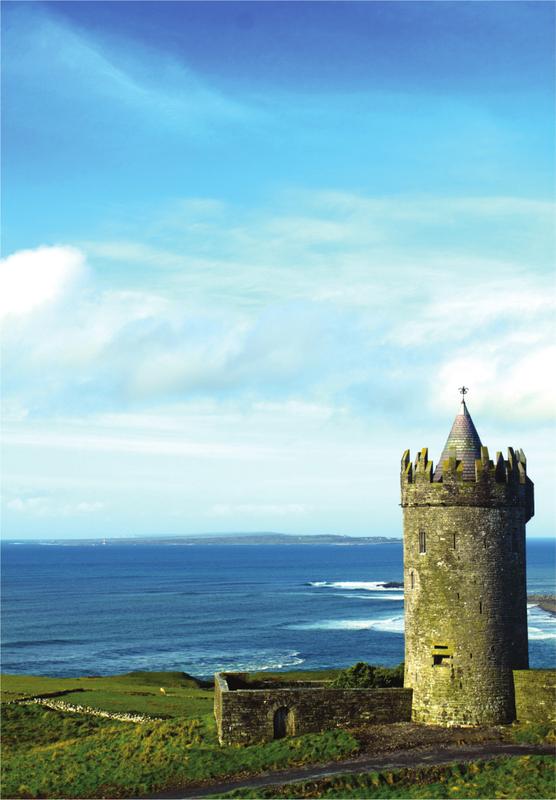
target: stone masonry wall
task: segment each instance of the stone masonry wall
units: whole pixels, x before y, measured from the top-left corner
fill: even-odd
[[[336,689],[301,685],[297,688],[281,688],[279,682],[273,688],[229,690],[225,674],[217,674],[215,678],[215,714],[220,743],[228,745],[244,745],[271,741],[274,737],[274,718],[277,710],[283,708],[288,710],[291,723],[290,733],[296,735],[319,732],[336,727],[351,727],[355,725],[403,721],[409,721],[411,716],[411,690],[398,688],[374,689]]]
[[[556,724],[556,670],[531,669],[533,670],[517,670],[513,673],[515,689],[515,699],[517,720],[521,722],[547,723]]]
[[[511,722],[514,717],[512,671],[515,656],[523,652],[522,640],[526,634],[526,623],[516,626],[516,582],[510,536],[513,526],[520,529],[520,550],[523,546],[523,525],[507,509],[483,509],[458,507],[449,509],[437,508],[409,508],[405,510],[405,609],[406,685],[414,687],[414,717],[415,721],[445,724],[478,724]],[[419,553],[419,533],[426,532],[426,553]]]
[[[405,658],[405,686],[413,688],[413,717],[415,721],[433,724],[483,724],[511,722],[515,717],[512,669],[525,669],[528,665],[525,570],[525,523],[532,510],[532,489],[524,471],[524,462],[518,461],[511,453],[508,463],[498,458],[496,468],[483,447],[482,459],[476,463],[476,481],[462,481],[460,461],[445,462],[442,482],[432,482],[432,465],[423,449],[413,468],[406,453],[402,462],[402,504],[404,510]]]

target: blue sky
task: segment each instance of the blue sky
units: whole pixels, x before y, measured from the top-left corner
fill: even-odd
[[[554,184],[554,5],[542,2],[270,3],[4,2],[3,7],[3,243],[4,535],[13,537],[160,534],[245,530],[399,535],[398,465],[402,449],[426,446],[438,457],[458,405],[457,386],[470,385],[469,405],[482,439],[493,450],[523,446],[537,490],[537,515],[529,527],[533,535],[553,534]]]

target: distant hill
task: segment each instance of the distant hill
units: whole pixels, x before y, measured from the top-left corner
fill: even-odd
[[[401,539],[378,536],[374,537],[354,537],[339,535],[295,535],[267,532],[252,534],[244,534],[240,533],[221,535],[210,535],[190,537],[181,537],[158,539],[144,539],[141,543],[156,543],[163,542],[169,544],[227,544],[250,545],[291,545],[304,544],[358,545],[384,543],[400,543]]]
[[[126,537],[97,539],[49,540],[40,540],[42,544],[63,545],[93,545],[97,546],[130,545],[165,545],[184,546],[201,544],[206,545],[300,545],[320,545],[324,544],[340,546],[357,546],[373,544],[401,544],[401,538],[379,536],[357,537],[336,534],[294,535],[273,532],[245,533],[238,532],[227,534],[213,534],[186,536],[156,537]],[[36,544],[39,540],[31,541],[18,540],[17,544]]]

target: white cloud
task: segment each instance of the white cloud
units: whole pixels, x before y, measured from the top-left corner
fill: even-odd
[[[248,504],[215,504],[207,513],[208,516],[232,518],[239,516],[254,516],[263,518],[268,516],[273,517],[279,516],[279,517],[305,514],[310,511],[310,507],[303,504]]]
[[[14,498],[6,502],[7,508],[14,511],[20,512],[37,511],[44,507],[48,502],[47,498],[38,496],[40,497],[34,497],[22,498],[20,497]]]
[[[103,242],[82,242],[81,245],[90,257],[128,263],[136,263],[150,265],[159,268],[178,268],[187,264],[187,259],[184,255],[152,246],[144,243],[122,240]]]
[[[89,502],[91,501],[81,501],[72,506],[73,505],[64,506],[71,511],[73,510],[77,513],[93,513],[97,511],[101,510],[105,507],[104,503],[97,501]]]
[[[14,422],[22,422],[29,414],[29,409],[25,407],[21,401],[15,398],[2,398],[1,409],[1,415],[3,424]]]
[[[47,496],[27,496],[25,497],[16,497],[6,501],[5,505],[8,510],[25,515],[36,517],[69,517],[92,514],[103,510],[105,506],[104,502],[96,501],[62,502]]]
[[[508,374],[527,381],[527,400],[514,405],[517,418],[550,418],[546,379],[529,374],[527,365],[552,342],[550,321],[554,306],[551,282],[541,268],[533,270],[518,252],[513,258],[465,252],[465,242],[437,245],[435,238],[464,217],[493,219],[498,225],[523,218],[525,232],[551,205],[513,198],[366,198],[351,194],[318,193],[298,195],[296,213],[268,210],[244,214],[209,200],[181,200],[171,212],[182,214],[172,234],[171,226],[152,240],[87,243],[88,262],[97,270],[87,269],[83,253],[72,248],[42,248],[9,256],[9,264],[25,263],[28,274],[40,274],[45,262],[54,267],[53,290],[40,296],[58,298],[54,305],[43,298],[40,312],[6,320],[5,389],[12,406],[31,410],[31,414],[97,412],[212,399],[217,414],[231,401],[245,404],[249,414],[265,404],[278,404],[285,415],[288,402],[364,415],[393,414],[405,407],[410,387],[442,378],[450,395],[461,382],[494,389]],[[129,279],[120,289],[104,289],[100,282],[107,264]],[[428,394],[427,406],[434,411],[445,394],[439,391]],[[412,248],[398,247],[395,230],[411,242]],[[413,240],[424,221],[430,237]],[[89,274],[86,290],[71,276]],[[200,216],[210,229],[192,233]],[[480,376],[489,365],[496,382]]]
[[[454,404],[453,386],[464,384],[472,386],[472,404],[475,415],[488,412],[494,417],[517,420],[541,421],[553,419],[556,415],[554,400],[556,393],[556,374],[554,367],[556,360],[556,345],[529,346],[519,349],[503,340],[497,344],[486,345],[483,349],[449,358],[440,368],[437,383],[437,403],[447,409]]]
[[[530,326],[532,332],[543,336],[543,322],[551,317],[556,307],[556,298],[552,290],[552,280],[518,273],[503,278],[495,279],[487,278],[477,285],[474,277],[462,277],[458,292],[433,292],[433,296],[413,326],[413,342],[417,339],[450,334],[461,339],[473,336],[474,332],[504,320],[514,332]]]
[[[74,431],[22,430],[13,429],[4,431],[3,441],[6,445],[45,449],[55,449],[74,450],[86,452],[109,452],[118,453],[193,457],[197,459],[260,460],[267,458],[280,458],[280,453],[270,446],[247,444],[188,440],[182,436],[178,441],[168,437],[162,438],[144,431],[139,436],[137,431],[133,434],[126,437],[112,433],[103,435],[99,432]]]
[[[83,254],[75,248],[67,246],[58,247],[41,247],[34,250],[19,251],[0,261],[0,318],[10,314],[19,315],[27,314],[44,305],[58,300],[81,279],[85,277],[85,266]]]

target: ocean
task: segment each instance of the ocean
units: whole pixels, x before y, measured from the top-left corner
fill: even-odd
[[[316,669],[345,667],[359,660],[390,666],[403,660],[403,590],[380,588],[379,583],[402,580],[402,543],[351,546],[325,545],[202,545],[118,544],[96,545],[2,544],[2,672],[58,676],[103,675],[139,670],[177,670],[206,677],[218,670],[261,670]],[[556,667],[556,618],[534,606],[528,608],[531,667]],[[528,592],[554,592],[555,542],[528,540]]]

